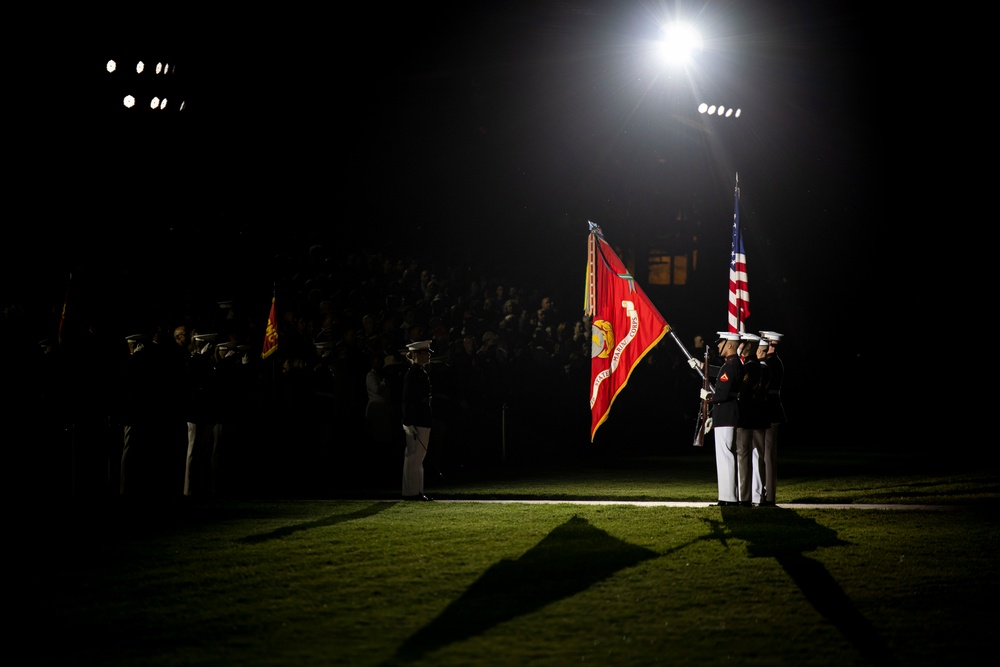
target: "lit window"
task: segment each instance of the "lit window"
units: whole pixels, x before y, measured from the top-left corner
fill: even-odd
[[[671,256],[659,250],[651,250],[649,254],[648,269],[648,281],[650,285],[668,285],[672,284],[671,277],[671,266],[672,260]]]

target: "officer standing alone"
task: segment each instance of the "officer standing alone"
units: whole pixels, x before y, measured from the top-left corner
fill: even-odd
[[[430,378],[425,368],[431,357],[430,340],[409,343],[406,348],[406,357],[412,363],[403,378],[402,395],[402,422],[406,437],[406,443],[402,479],[402,496],[404,500],[433,500],[424,493],[424,463],[430,438],[433,416],[431,404],[432,392]]]

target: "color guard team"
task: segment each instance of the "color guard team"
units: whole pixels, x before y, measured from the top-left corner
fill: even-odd
[[[714,433],[719,506],[767,507],[776,505],[778,432],[786,419],[781,397],[784,368],[777,351],[783,335],[773,331],[760,331],[759,335],[726,331],[718,333],[716,343],[720,364],[715,370],[714,385],[709,389],[700,388],[700,398],[708,403],[711,411],[710,427]],[[701,369],[704,364],[693,357],[687,361],[692,368]],[[705,373],[713,372],[711,366]]]

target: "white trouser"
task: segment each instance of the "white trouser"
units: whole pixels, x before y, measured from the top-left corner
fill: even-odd
[[[738,489],[736,456],[734,438],[735,427],[729,426],[713,426],[715,440],[718,487],[718,501],[738,502]]]
[[[423,463],[427,453],[427,445],[429,444],[430,428],[417,426],[416,435],[406,434],[406,444],[402,476],[402,496],[412,496],[422,494],[424,490],[424,472]]]
[[[781,423],[772,423],[765,433],[763,455],[765,466],[764,474],[765,498],[768,502],[776,502],[777,465],[777,457],[778,435]]]
[[[187,422],[188,444],[183,492],[185,496],[196,495],[208,495],[214,492],[213,460],[215,456],[222,425],[210,423],[198,424]]]
[[[770,466],[765,455],[765,443],[766,429],[754,429],[752,436],[752,502],[759,504],[766,499],[766,492],[765,481],[767,478]],[[771,498],[773,501],[773,493]]]
[[[736,450],[737,472],[737,484],[739,501],[749,504],[752,500],[753,454],[753,430],[736,427],[734,436]]]

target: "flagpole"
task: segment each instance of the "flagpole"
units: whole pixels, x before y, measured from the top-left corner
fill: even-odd
[[[687,349],[686,347],[678,337],[671,327],[668,331],[675,342],[689,360],[694,358]],[[700,366],[694,366],[694,368],[704,382],[706,376]]]

